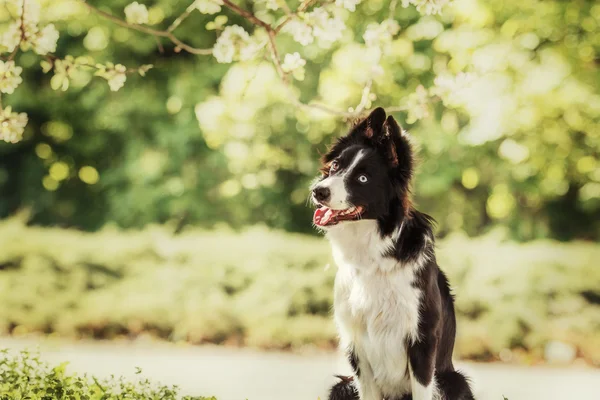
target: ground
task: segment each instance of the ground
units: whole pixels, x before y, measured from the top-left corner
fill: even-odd
[[[210,346],[200,346],[176,345],[153,341],[123,342],[72,342],[48,339],[14,339],[0,338],[0,348],[21,349],[25,348],[34,349],[39,346],[43,359],[53,363],[68,361],[70,371],[82,373],[87,372],[98,376],[121,375],[135,379],[136,367],[141,367],[144,376],[167,384],[177,384],[185,394],[198,395],[215,395],[220,400],[306,400],[324,398],[328,387],[333,381],[333,374],[348,373],[348,367],[343,357],[335,353],[318,351],[301,354],[256,351],[249,349],[238,349]],[[504,395],[510,400],[596,399],[600,370],[580,366],[562,367],[539,366],[535,367],[518,366],[495,363],[462,363],[457,365],[471,376],[477,400],[502,400]]]

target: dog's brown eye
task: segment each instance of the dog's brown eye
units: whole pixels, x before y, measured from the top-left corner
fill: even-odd
[[[330,166],[330,172],[334,172],[338,170],[339,169],[339,165],[337,161],[333,161]]]

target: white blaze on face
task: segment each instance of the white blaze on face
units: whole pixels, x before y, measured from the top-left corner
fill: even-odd
[[[365,155],[365,150],[360,150],[356,155],[348,167],[339,173],[328,177],[319,183],[316,187],[325,187],[330,189],[331,196],[329,201],[325,205],[330,208],[336,210],[341,210],[349,208],[352,206],[349,202],[349,198],[350,196],[346,186],[346,178],[351,175],[354,169]]]

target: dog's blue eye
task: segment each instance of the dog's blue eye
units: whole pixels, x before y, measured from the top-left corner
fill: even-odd
[[[367,183],[368,179],[366,175],[363,174],[358,177],[358,181],[362,183]]]

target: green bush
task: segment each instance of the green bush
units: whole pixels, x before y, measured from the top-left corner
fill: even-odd
[[[218,343],[266,348],[297,348],[308,345],[331,348],[336,344],[336,335],[331,316],[332,290],[335,271],[325,239],[256,228],[242,232],[190,230],[175,236],[165,227],[150,227],[143,231],[121,231],[108,228],[94,234],[64,229],[27,227],[16,218],[0,222],[0,329],[0,333],[22,334],[40,332],[75,338],[84,337],[104,338],[127,337],[149,334],[169,340],[196,343]],[[455,234],[438,243],[438,261],[449,276],[455,291],[459,323],[456,351],[458,357],[484,360],[497,359],[501,353],[522,361],[537,360],[543,356],[543,349],[550,340],[559,340],[575,346],[579,356],[600,365],[600,338],[593,333],[600,331],[600,271],[597,267],[600,246],[588,243],[565,243],[542,241],[520,244],[502,241],[502,236],[489,235],[474,240]]]
[[[177,388],[153,384],[145,379],[141,379],[137,382],[128,382],[122,379],[108,379],[100,380],[94,377],[71,375],[65,372],[66,363],[52,368],[43,362],[35,355],[24,351],[15,356],[11,354],[6,350],[0,350],[0,400],[52,400],[56,399],[75,400],[118,400],[122,399],[143,400],[216,400],[216,398],[179,396]]]

